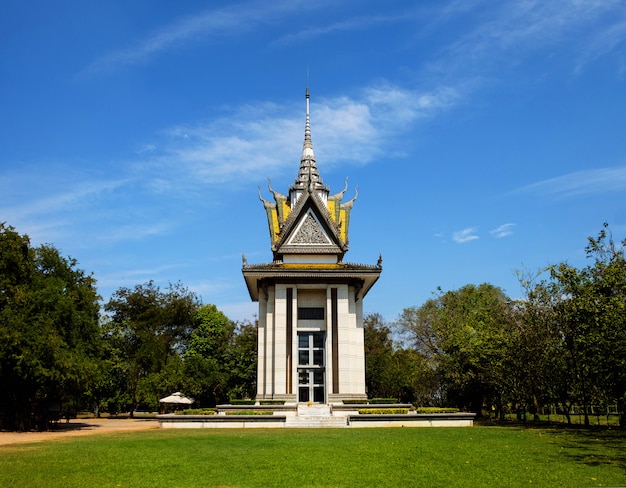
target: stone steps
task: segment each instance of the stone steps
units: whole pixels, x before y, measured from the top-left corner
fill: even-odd
[[[286,420],[285,427],[296,428],[344,428],[348,426],[348,422],[347,417],[337,417],[329,415],[297,415],[299,416],[287,417]]]

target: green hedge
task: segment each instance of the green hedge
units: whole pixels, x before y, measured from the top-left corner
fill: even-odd
[[[175,413],[178,415],[215,415],[216,413],[216,409],[212,408],[200,408],[196,409],[186,409]]]
[[[451,408],[429,407],[417,407],[415,411],[419,414],[424,414],[447,413],[458,413],[460,409],[456,408]]]
[[[271,411],[259,410],[255,410],[249,409],[251,410],[240,410],[226,411],[226,415],[271,415],[274,413]]]
[[[231,405],[253,405],[257,402],[255,400],[251,399],[234,399],[232,400],[231,401]]]
[[[366,409],[359,409],[358,412],[361,415],[369,415],[390,414],[388,415],[397,414],[408,414],[408,408],[386,408],[382,409],[372,408],[368,408]]]
[[[396,398],[373,398],[369,400],[370,405],[371,404],[393,404],[398,403],[398,399]]]
[[[359,404],[368,404],[369,402],[369,400],[359,400],[345,399],[341,402],[346,405]]]
[[[261,402],[260,400],[260,405],[284,405],[286,401],[282,400],[262,400]]]

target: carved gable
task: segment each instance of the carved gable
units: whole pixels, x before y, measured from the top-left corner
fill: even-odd
[[[344,251],[337,231],[328,217],[311,199],[311,195],[305,195],[297,212],[292,212],[282,231],[283,236],[277,244],[275,248],[277,255],[288,254],[333,254],[342,255]]]
[[[322,228],[320,224],[314,216],[309,210],[299,224],[291,237],[287,242],[288,245],[327,245],[331,244],[331,240]]]

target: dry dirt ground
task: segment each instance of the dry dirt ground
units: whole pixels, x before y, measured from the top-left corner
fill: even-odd
[[[100,419],[74,419],[67,423],[64,421],[54,424],[51,430],[44,432],[0,432],[0,446],[15,444],[29,443],[53,440],[79,436],[94,435],[105,433],[140,431],[159,428],[158,421],[154,420],[130,419],[112,419],[102,418]]]

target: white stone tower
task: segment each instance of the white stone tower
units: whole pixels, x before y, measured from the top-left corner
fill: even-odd
[[[341,202],[348,185],[339,193],[331,195],[328,187],[323,184],[316,163],[311,136],[309,102],[309,92],[307,87],[305,135],[298,176],[286,196],[269,187],[275,202],[264,201],[259,188],[259,196],[266,209],[274,262],[263,264],[249,264],[244,260],[242,271],[251,299],[259,302],[257,400],[283,400],[290,402],[327,404],[349,399],[366,400],[363,321],[363,299],[382,272],[382,259],[375,265],[348,264],[342,261],[348,249],[348,232],[351,210],[356,197],[346,202]]]

